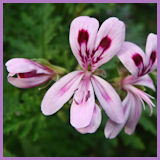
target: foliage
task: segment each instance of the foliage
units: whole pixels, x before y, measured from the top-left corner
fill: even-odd
[[[58,112],[54,115],[46,117],[41,113],[40,107],[41,101],[48,88],[44,89],[40,91],[36,88],[24,90],[13,87],[7,81],[7,73],[4,65],[4,152],[4,156],[41,156],[45,157],[50,156],[108,156],[156,156],[156,139],[157,135],[156,130],[156,106],[152,117],[149,117],[149,111],[147,107],[142,116],[135,132],[132,136],[128,136],[122,131],[118,137],[112,140],[105,139],[104,134],[104,128],[107,118],[103,112],[103,120],[101,125],[97,132],[93,134],[82,135],[75,130],[69,123],[69,110],[70,104],[68,103]],[[77,66],[77,62],[71,51],[69,44],[69,29],[71,21],[76,17],[82,15],[92,16],[98,19],[101,23],[109,17],[116,16],[126,23],[126,39],[136,43],[144,49],[147,35],[151,32],[156,33],[156,4],[4,4],[4,64],[8,60],[14,57],[37,58],[44,58],[50,61],[52,64],[61,66],[70,71],[74,70]],[[101,67],[107,72],[106,80],[110,81],[118,75],[117,69],[120,64],[116,57],[111,60],[111,61]],[[154,103],[156,104],[156,94],[147,88],[147,92],[155,97]],[[156,86],[157,79],[156,73],[151,74]]]

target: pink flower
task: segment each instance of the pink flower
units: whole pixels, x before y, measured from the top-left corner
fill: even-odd
[[[129,134],[129,135],[133,134],[134,131],[141,115],[142,108],[142,104],[145,109],[144,101],[145,102],[146,102],[150,108],[152,115],[152,108],[154,105],[151,100],[150,98],[154,98],[153,97],[136,87],[135,85],[141,85],[149,88],[155,91],[155,88],[151,78],[150,77],[147,73],[151,72],[156,68],[157,64],[157,37],[156,35],[152,33],[148,35],[146,46],[146,54],[136,45],[132,43],[128,42],[126,42],[123,44],[121,49],[118,55],[119,58],[124,65],[132,74],[121,81],[121,85],[123,89],[127,91],[127,95],[123,102],[123,107],[124,115],[125,119],[123,124],[118,124],[112,121],[113,120],[108,120],[108,121],[105,128],[105,134],[106,138],[110,138],[111,139],[116,137],[125,125],[125,133]]]
[[[109,118],[118,123],[122,123],[124,119],[121,100],[111,85],[101,78],[95,75],[94,76],[94,71],[100,66],[108,61],[119,51],[121,46],[124,41],[125,33],[125,24],[116,18],[110,18],[103,22],[103,23],[98,31],[99,23],[95,18],[91,18],[86,16],[82,16],[73,20],[71,24],[70,31],[70,36],[69,38],[72,51],[83,70],[72,72],[66,75],[54,84],[47,92],[43,100],[41,105],[41,109],[44,115],[49,115],[53,114],[59,110],[72,96],[74,94],[72,103],[70,111],[70,122],[79,132],[84,133],[92,133],[96,131],[100,124],[101,120],[101,112],[99,107],[95,102],[94,91],[96,95],[99,102],[105,111]]]
[[[154,71],[157,66],[157,37],[155,34],[151,33],[150,33],[147,38],[146,47],[146,55],[143,51],[143,50],[136,45],[130,42],[124,42],[120,51],[118,55],[119,59],[132,75],[137,76],[142,76],[148,73]]]
[[[10,83],[15,86],[19,88],[29,88],[38,86],[52,79],[52,78],[55,73],[55,72],[48,67],[40,64],[34,61],[28,59],[22,58],[14,58],[10,60],[6,63],[6,66],[9,73],[8,75],[8,79],[9,83]]]

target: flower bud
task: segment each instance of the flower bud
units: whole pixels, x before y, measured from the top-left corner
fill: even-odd
[[[19,88],[30,88],[38,86],[47,82],[55,78],[57,74],[63,74],[65,70],[65,69],[56,66],[52,66],[49,62],[45,61],[45,63],[49,65],[47,65],[31,60],[24,58],[14,58],[10,60],[5,64],[9,73],[8,76],[8,82],[15,86]]]

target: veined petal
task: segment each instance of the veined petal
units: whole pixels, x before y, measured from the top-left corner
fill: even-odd
[[[12,85],[17,87],[20,88],[30,88],[38,86],[42,84],[51,79],[51,77],[47,75],[42,75],[40,76],[28,78],[21,78],[17,77],[17,78],[10,76],[8,76],[8,82],[12,84]]]
[[[110,60],[113,56],[117,54],[120,49],[121,46],[124,41],[125,37],[125,24],[117,18],[113,17],[112,17],[104,21],[99,30],[97,34],[95,47],[93,53],[92,64],[93,70],[97,69],[100,66]]]
[[[135,85],[141,85],[149,88],[153,90],[154,91],[155,91],[155,87],[153,82],[151,78],[148,74],[145,75],[137,78],[136,80],[136,77],[133,83]]]
[[[83,128],[89,125],[91,121],[93,113],[95,102],[94,94],[92,85],[90,81],[90,77],[84,77],[81,81],[77,90],[73,98],[73,102],[71,107],[70,120],[71,125],[78,129],[81,128]]]
[[[8,72],[16,74],[19,73],[24,73],[34,71],[36,71],[38,75],[39,74],[42,73],[46,74],[50,74],[54,71],[51,70],[47,67],[43,66],[40,64],[31,60],[24,58],[14,58],[12,59],[6,62],[8,63],[4,64],[6,65]]]
[[[125,133],[129,134],[129,135],[133,134],[134,131],[139,120],[141,115],[142,108],[141,104],[142,105],[140,100],[138,96],[137,98],[137,96],[132,94],[133,102],[135,102],[131,105],[130,110],[130,112],[128,118],[125,128]]]
[[[104,132],[105,133],[105,137],[111,139],[115,138],[120,132],[125,125],[128,119],[128,118],[130,111],[130,107],[131,109],[133,102],[134,104],[133,99],[130,92],[129,91],[126,97],[123,101],[123,106],[124,118],[124,122],[121,124],[115,123],[114,121],[110,120],[107,121]]]
[[[150,68],[150,72],[154,70],[157,66],[157,35],[152,33],[150,33],[147,38],[146,47],[146,56],[147,64]]]
[[[94,45],[97,32],[99,26],[99,22],[94,18],[91,18],[87,16],[82,16],[75,18],[72,22],[70,28],[70,36],[69,34],[70,45],[73,53],[81,66],[81,67],[85,68],[87,67],[88,59],[88,58],[92,52],[93,48],[94,50]]]
[[[130,72],[135,76],[139,76],[139,75],[143,74],[143,71],[145,63],[145,55],[142,49],[137,46],[136,44],[129,42],[124,42],[118,54],[118,57],[123,64],[128,70]]]
[[[139,77],[135,77],[132,75],[131,75],[127,77],[122,81],[122,85],[130,84],[133,85],[139,85],[147,87],[153,90],[154,91],[155,91],[155,87],[153,82],[149,75],[147,73],[146,75]]]
[[[75,71],[68,74],[63,77],[58,81],[52,85],[52,86],[47,92],[44,97],[42,101],[41,108],[42,111],[44,115],[49,115],[53,114],[59,110],[71,97],[77,88],[83,76],[83,72],[79,71]]]
[[[131,85],[126,85],[124,89],[126,89],[128,91],[132,92],[132,94],[136,96],[140,99],[144,100],[148,105],[150,109],[150,115],[152,115],[153,110],[152,106],[153,108],[154,105],[150,98],[154,98],[153,97],[139,89]]]
[[[99,128],[101,121],[101,111],[98,105],[96,103],[95,105],[92,117],[90,124],[86,127],[77,129],[77,131],[78,131],[83,134],[89,133],[93,133]]]
[[[95,93],[99,101],[99,102],[105,111],[109,118],[115,122],[119,123],[123,123],[124,121],[124,117],[122,103],[119,96],[118,95],[111,85],[109,83],[97,76],[92,76],[91,80],[94,88]]]

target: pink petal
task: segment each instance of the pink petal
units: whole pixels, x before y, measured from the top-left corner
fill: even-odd
[[[73,98],[73,102],[71,107],[71,111],[70,120],[71,125],[78,129],[78,128],[82,128],[88,126],[90,123],[92,118],[95,102],[94,94],[92,85],[88,76],[87,78],[83,78],[83,79],[79,85],[78,89],[75,93],[74,97]]]
[[[148,105],[150,107],[150,111],[151,111],[150,115],[152,115],[153,109],[152,107],[154,106],[153,102],[149,99],[152,98],[153,98],[153,97],[146,93],[135,87],[131,85],[127,85],[126,84],[125,89],[131,92],[140,99],[144,100]]]
[[[118,54],[118,57],[123,64],[128,70],[130,72],[135,76],[141,75],[142,74],[145,63],[145,55],[142,49],[137,46],[136,44],[129,42],[124,42],[121,48],[121,49]]]
[[[38,63],[28,59],[24,58],[14,58],[10,60],[5,64],[7,68],[8,72],[16,74],[17,73],[23,73],[30,72],[34,70],[36,70],[38,74],[42,73],[46,74],[50,74],[54,71],[52,71],[47,67],[43,66]]]
[[[141,85],[149,88],[153,90],[154,91],[155,91],[155,87],[153,82],[149,75],[147,74],[141,77],[138,77],[138,78],[134,80],[133,84],[136,85]]]
[[[93,70],[97,69],[100,66],[110,60],[113,56],[117,54],[117,53],[120,49],[121,46],[124,41],[125,37],[125,24],[117,18],[113,17],[110,18],[104,21],[99,30],[97,34],[95,48],[94,47],[93,58]]]
[[[130,93],[128,91],[128,94],[124,100],[123,101],[123,106],[124,118],[124,122],[121,124],[115,123],[115,122],[111,120],[107,120],[109,121],[106,123],[105,131],[104,129],[105,137],[111,139],[112,139],[116,137],[120,132],[125,125],[128,119],[129,113],[130,113],[130,109],[132,106],[133,102],[133,98],[132,98]]]
[[[151,67],[150,72],[154,70],[157,66],[157,35],[152,33],[150,33],[147,38],[146,46],[146,50],[147,64],[148,65]]]
[[[90,54],[91,54],[94,47],[95,39],[99,25],[99,23],[95,18],[91,18],[86,16],[82,16],[75,18],[72,22],[70,28],[70,36],[69,34],[70,45],[73,53],[81,66],[81,67],[86,68],[87,66],[86,62],[87,63],[88,62],[87,60]]]
[[[104,80],[97,76],[92,76],[92,82],[94,89],[96,95],[99,101],[99,102],[105,111],[109,118],[115,122],[119,123],[123,123],[124,119],[122,104],[120,98],[116,92],[110,84]]]
[[[58,81],[52,85],[52,86],[47,92],[44,97],[42,101],[41,108],[42,111],[44,115],[49,115],[53,114],[59,110],[71,97],[77,88],[83,76],[83,72],[79,71],[75,71],[68,74],[63,77]]]
[[[135,85],[139,85],[147,87],[153,90],[154,91],[155,91],[155,87],[153,82],[149,75],[147,73],[146,75],[139,77],[135,77],[132,75],[131,75],[127,77],[122,81],[122,85],[130,84]]]
[[[89,133],[93,133],[97,131],[96,130],[99,128],[101,121],[101,111],[98,105],[96,103],[94,109],[93,113],[92,118],[89,125],[86,127],[77,129],[77,131],[78,131],[83,134]]]
[[[12,84],[14,86],[20,88],[30,88],[38,86],[42,84],[51,79],[51,77],[47,75],[40,75],[42,76],[27,78],[18,78],[20,77],[16,78],[11,76],[8,76],[8,82]]]
[[[141,101],[140,101],[139,97],[136,97],[138,96],[132,94],[133,100],[134,103],[131,105],[130,110],[129,117],[128,115],[128,120],[125,127],[125,133],[129,134],[129,135],[133,134],[133,133],[140,118],[142,109],[141,105]]]

